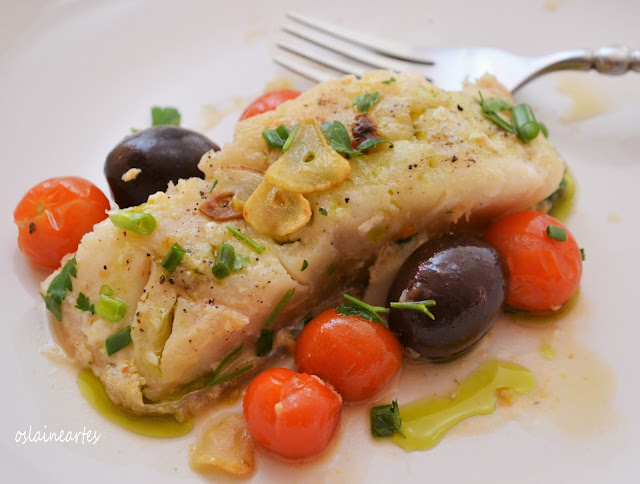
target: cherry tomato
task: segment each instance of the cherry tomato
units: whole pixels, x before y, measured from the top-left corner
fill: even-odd
[[[243,396],[243,410],[248,429],[259,444],[278,455],[291,459],[301,459],[313,456],[323,451],[327,446],[337,430],[342,410],[342,399],[337,393],[317,377],[283,368],[274,368],[263,372],[253,379]]]
[[[507,215],[493,224],[485,234],[484,239],[494,245],[506,260],[509,270],[509,288],[506,299],[506,305],[517,310],[538,311],[557,310],[570,299],[579,286],[582,270],[582,260],[579,248],[574,238],[564,225],[551,216],[533,211],[523,211]],[[550,237],[545,233],[549,224],[566,230],[566,241],[560,241]]]
[[[283,89],[281,90],[276,90],[267,92],[252,102],[244,111],[240,117],[240,121],[244,120],[251,117],[274,109],[284,102],[298,97],[301,93],[300,91],[287,89]]]
[[[334,308],[322,313],[307,324],[300,334],[296,343],[295,360],[298,370],[316,375],[328,382],[338,391],[345,401],[354,402],[364,400],[378,393],[399,371],[402,361],[402,347],[392,332],[381,324],[364,319],[359,316],[340,316]]]
[[[105,211],[110,208],[110,203],[102,191],[89,181],[78,177],[58,177],[45,180],[31,188],[18,204],[14,211],[14,221],[19,228],[18,245],[21,251],[37,263],[53,268],[58,267],[63,256],[76,250],[83,235],[92,230],[94,225],[107,217]]]

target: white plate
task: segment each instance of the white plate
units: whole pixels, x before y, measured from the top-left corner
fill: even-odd
[[[490,45],[528,54],[617,42],[640,48],[640,4],[629,0],[590,2],[553,0],[464,2],[444,1],[345,2],[324,0],[316,3],[176,1],[41,1],[3,3],[0,7],[0,140],[4,185],[1,192],[3,233],[1,253],[8,259],[2,287],[3,341],[0,358],[4,383],[0,437],[3,482],[171,482],[201,482],[204,478],[192,472],[187,463],[187,448],[195,435],[173,440],[155,440],[135,436],[100,418],[78,394],[73,372],[50,361],[40,352],[49,340],[37,287],[45,272],[27,262],[17,249],[11,213],[19,198],[34,184],[53,175],[85,176],[107,191],[101,168],[107,152],[133,127],[146,127],[152,104],[179,106],[185,126],[202,130],[218,143],[228,142],[241,105],[261,92],[267,82],[287,74],[300,89],[310,84],[277,68],[269,58],[278,25],[287,7],[354,28],[434,46]],[[640,389],[637,376],[640,308],[638,186],[640,178],[640,74],[629,74],[620,78],[581,74],[560,74],[538,80],[519,92],[518,100],[532,104],[579,181],[579,197],[569,225],[587,252],[580,315],[571,323],[580,342],[598,362],[605,376],[588,383],[592,401],[602,400],[597,430],[568,432],[544,419],[517,419],[474,432],[456,431],[431,452],[406,454],[391,445],[371,442],[366,433],[366,408],[348,408],[349,420],[333,453],[312,466],[286,466],[260,455],[254,481],[399,482],[562,482],[630,482],[638,479],[637,460],[640,450]],[[17,435],[29,430],[99,431],[99,443],[16,443]],[[585,91],[590,99],[601,102],[601,113],[580,121],[562,122],[571,100],[562,90]],[[206,130],[206,105],[228,114],[220,124]]]

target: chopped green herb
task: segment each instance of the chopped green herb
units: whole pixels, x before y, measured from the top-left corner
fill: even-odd
[[[585,249],[584,248],[580,248],[581,257],[582,261],[586,260],[586,259]]]
[[[435,320],[434,315],[426,308],[434,306],[437,304],[434,300],[423,300],[425,301],[407,302],[391,302],[389,307],[396,309],[416,310],[424,313],[433,320]]]
[[[481,92],[479,91],[480,98],[479,102],[484,117],[490,120],[499,127],[505,131],[512,133],[516,133],[514,127],[507,121],[498,114],[499,111],[512,109],[513,106],[505,100],[498,98],[494,98],[484,99]]]
[[[389,309],[384,307],[372,306],[359,300],[354,297],[347,294],[342,295],[349,303],[338,306],[336,310],[340,315],[351,316],[359,316],[365,319],[378,322],[382,324],[386,327],[388,327],[387,323],[378,313],[388,313]]]
[[[114,212],[109,213],[109,217],[114,226],[122,230],[135,232],[144,235],[148,235],[154,231],[157,226],[156,220],[152,215],[148,213],[128,211],[129,210],[119,210]]]
[[[229,276],[234,265],[235,255],[235,250],[232,245],[224,242],[217,249],[214,263],[212,267],[212,273],[218,280]]]
[[[72,286],[71,277],[77,277],[77,270],[76,266],[77,262],[75,256],[73,258],[67,261],[60,271],[58,275],[55,276],[47,288],[46,295],[41,295],[48,310],[55,316],[58,321],[62,321],[61,312],[61,304],[66,297],[67,291],[72,291]]]
[[[180,126],[181,116],[179,112],[176,108],[170,107],[163,107],[155,106],[151,108],[152,126],[171,125]]]
[[[327,270],[327,274],[329,277],[333,275],[338,266],[338,264],[335,260],[328,268]]]
[[[331,123],[322,123],[322,129],[323,133],[330,142],[331,147],[335,150],[346,155],[347,158],[359,155],[365,150],[372,148],[378,144],[383,143],[388,143],[392,148],[394,144],[385,139],[378,137],[369,138],[362,143],[354,150],[351,147],[351,142],[349,134],[345,126],[338,121],[334,121]]]
[[[372,93],[365,93],[355,97],[352,101],[352,105],[356,105],[360,112],[365,113],[375,104],[379,101],[379,92],[374,92]]]
[[[233,235],[257,253],[260,254],[265,250],[265,247],[245,235],[239,230],[232,226],[228,225],[227,230]]]
[[[209,381],[208,386],[213,386],[227,381],[243,373],[252,369],[254,365],[248,365],[225,375],[222,374],[224,369],[230,362],[234,356],[238,354],[242,350],[244,345],[241,344],[230,352],[220,363],[213,372]]]
[[[538,123],[540,130],[547,139],[549,135],[549,134],[547,126],[543,123],[538,122]]]
[[[114,291],[111,285],[109,284],[106,284],[102,285],[99,291],[100,296],[101,295],[103,294],[107,296],[112,296],[114,293]]]
[[[76,304],[74,307],[82,311],[87,312],[95,313],[95,305],[90,303],[89,298],[81,292],[80,292],[77,299]]]
[[[308,267],[308,261],[305,259],[302,264],[301,271],[303,271],[307,269]]]
[[[167,272],[171,273],[175,270],[186,253],[186,250],[179,245],[180,244],[174,243],[167,254],[161,263],[161,265]]]
[[[372,436],[376,438],[393,436],[396,433],[400,433],[401,425],[401,419],[398,405],[396,399],[389,405],[385,405],[372,407],[370,413],[370,426]]]
[[[567,235],[565,229],[552,225],[548,225],[546,229],[546,233],[549,238],[563,242],[566,241]]]
[[[319,210],[318,210],[321,215],[326,216],[328,215],[328,213],[326,209],[322,207],[320,207]]]
[[[283,153],[287,152],[289,150],[295,139],[299,130],[300,126],[299,124],[295,124],[293,127],[282,148]]]
[[[114,322],[119,322],[124,316],[126,312],[126,303],[122,300],[114,296],[108,296],[101,293],[98,302],[95,306],[95,312],[101,316]]]
[[[135,128],[130,128],[131,134],[135,134],[135,133],[139,132],[139,129]]]
[[[290,133],[289,129],[282,123],[281,125],[274,129],[269,129],[262,132],[262,136],[267,142],[270,147],[281,148],[284,146]]]
[[[209,192],[210,193],[214,190],[218,183],[218,179],[217,178],[213,180],[212,186]]]
[[[110,356],[132,343],[131,332],[131,326],[128,326],[115,333],[108,337],[105,342],[108,356]]]
[[[262,329],[258,340],[256,353],[258,357],[264,356],[270,353],[273,347],[274,331],[269,329]]]
[[[236,252],[233,264],[232,270],[233,272],[237,272],[247,266],[250,260],[250,257]]]
[[[540,127],[534,116],[533,111],[528,104],[519,104],[513,108],[511,113],[512,121],[516,131],[517,136],[525,143],[530,141],[536,138],[540,131]]]
[[[415,233],[411,235],[410,236],[403,239],[399,239],[395,241],[395,244],[400,245],[402,245],[412,240],[418,234],[416,233]]]
[[[286,292],[273,310],[268,317],[263,326],[266,329],[268,329],[276,318],[293,296],[295,292],[295,287]]]
[[[382,83],[387,85],[393,82],[396,82],[395,76],[394,78],[393,76],[388,79],[389,80],[382,81]]]

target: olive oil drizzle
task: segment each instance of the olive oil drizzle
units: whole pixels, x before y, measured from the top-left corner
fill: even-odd
[[[400,407],[400,415],[402,419],[400,434],[393,435],[393,442],[407,451],[431,449],[437,445],[449,429],[463,420],[476,415],[488,415],[494,412],[496,408],[498,390],[509,389],[522,396],[535,388],[535,377],[530,371],[519,365],[498,360],[491,359],[482,363],[470,376],[460,383],[453,398],[443,397],[433,397],[420,400]]]
[[[192,430],[194,424],[190,421],[180,423],[171,416],[141,416],[130,413],[114,404],[109,398],[101,382],[90,369],[86,368],[79,373],[77,381],[81,394],[98,413],[113,423],[125,429],[137,434],[150,437],[161,438],[177,437],[186,434]]]

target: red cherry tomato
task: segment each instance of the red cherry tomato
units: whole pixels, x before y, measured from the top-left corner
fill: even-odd
[[[399,371],[402,361],[402,347],[392,332],[379,323],[375,323],[357,316],[340,316],[334,308],[322,313],[307,324],[300,334],[296,343],[295,360],[298,370],[318,376],[331,384],[346,401],[353,402],[364,400],[378,393]]]
[[[283,368],[268,369],[258,375],[249,385],[243,397],[243,410],[248,429],[259,444],[278,455],[291,459],[301,459],[313,456],[323,451],[327,446],[337,430],[341,415],[342,403],[340,396],[317,377]]]
[[[267,92],[252,102],[243,112],[239,120],[241,121],[251,117],[274,109],[284,102],[298,97],[301,93],[300,91],[287,89],[280,90],[276,90]]]
[[[580,250],[574,238],[564,225],[551,216],[533,211],[523,211],[507,215],[492,225],[483,237],[496,247],[506,260],[509,270],[509,289],[506,299],[506,305],[517,310],[538,311],[557,310],[568,301],[578,288],[582,272],[582,260]],[[550,238],[546,232],[549,224],[566,230],[566,241],[561,241]]]
[[[14,211],[14,221],[19,228],[18,245],[23,253],[38,263],[53,268],[58,267],[63,256],[76,250],[83,235],[92,230],[94,225],[107,217],[105,211],[111,207],[107,198],[93,183],[78,177],[58,177],[46,180],[33,187],[20,201]]]

